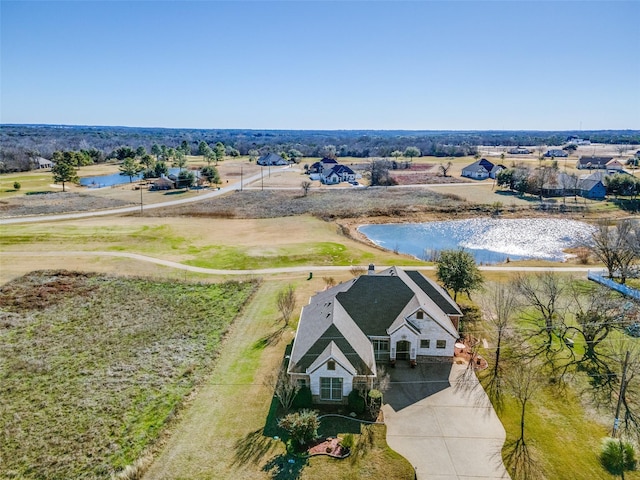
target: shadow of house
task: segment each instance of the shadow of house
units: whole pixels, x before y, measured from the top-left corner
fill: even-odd
[[[389,389],[384,395],[384,403],[389,405],[397,412],[422,400],[450,387],[450,376],[452,367],[451,363],[437,362],[432,363],[420,363],[414,368],[399,365],[395,368],[389,370],[391,380]]]

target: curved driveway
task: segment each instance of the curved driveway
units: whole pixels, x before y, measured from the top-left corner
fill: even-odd
[[[390,447],[402,455],[415,467],[417,480],[502,480],[510,478],[503,464],[501,451],[507,435],[484,390],[479,384],[475,375],[462,377],[465,370],[465,365],[451,364],[418,364],[414,369],[399,365],[390,371],[391,380],[389,390],[385,393],[383,410],[387,431],[387,442]]]

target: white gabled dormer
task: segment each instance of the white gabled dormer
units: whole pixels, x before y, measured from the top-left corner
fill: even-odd
[[[353,377],[357,375],[357,370],[349,361],[345,355],[332,340],[323,351],[307,369],[306,372],[309,376],[312,395],[319,397],[321,401],[342,401],[342,397],[347,395],[353,389]],[[330,390],[326,391],[326,385],[329,385]],[[338,389],[342,395],[337,395]]]

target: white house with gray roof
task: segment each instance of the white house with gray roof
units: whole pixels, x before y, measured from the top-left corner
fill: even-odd
[[[370,266],[369,273],[314,295],[303,309],[289,360],[288,373],[300,384],[310,387],[315,403],[344,402],[356,383],[370,387],[377,374],[376,364],[394,364],[402,362],[413,365],[420,361],[452,359],[458,334],[458,323],[462,314],[458,306],[440,286],[417,271],[406,271],[394,266],[378,273]]]

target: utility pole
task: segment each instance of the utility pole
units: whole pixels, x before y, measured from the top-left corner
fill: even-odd
[[[626,386],[626,372],[630,353],[627,349],[624,362],[621,382],[620,389],[616,410],[613,428],[612,433],[612,437],[615,438],[617,434],[620,422],[619,417],[622,399],[624,397]]]
[[[263,168],[261,165],[261,188],[262,192],[264,190],[263,173]]]
[[[243,189],[243,168],[241,165],[241,174],[240,191],[244,190]]]
[[[143,188],[141,183],[140,185],[141,203],[141,208],[140,213],[141,211],[141,217],[143,214]]]

